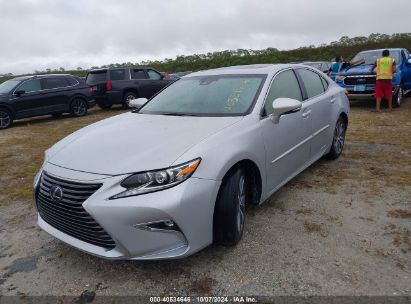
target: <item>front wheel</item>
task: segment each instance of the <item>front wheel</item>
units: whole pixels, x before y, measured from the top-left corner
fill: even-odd
[[[237,168],[224,178],[218,194],[214,214],[214,221],[213,225],[214,233],[214,241],[219,244],[229,246],[236,245],[240,240],[244,231],[245,219],[245,211],[246,191],[247,187],[245,174],[243,168]]]
[[[2,108],[0,108],[0,129],[4,129],[9,128],[12,124],[13,120],[11,112],[9,110]]]
[[[130,108],[130,105],[129,104],[131,100],[137,99],[137,94],[133,92],[128,92],[124,95],[123,99],[123,103],[122,103],[124,108]]]
[[[87,105],[85,100],[81,98],[74,98],[71,104],[71,114],[76,117],[78,117],[85,116],[87,113]]]
[[[343,150],[345,141],[345,137],[347,126],[346,122],[345,121],[342,116],[340,116],[336,124],[334,131],[332,145],[330,151],[326,156],[326,158],[331,159],[333,160],[338,158],[341,154]]]
[[[398,91],[397,92],[393,97],[393,107],[398,108],[396,107],[400,107],[404,94],[404,92],[402,88],[403,87],[399,87]]]

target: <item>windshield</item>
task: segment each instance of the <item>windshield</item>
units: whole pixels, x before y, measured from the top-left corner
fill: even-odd
[[[0,93],[8,93],[21,82],[17,80],[8,80],[0,84]]]
[[[371,65],[375,63],[377,59],[382,57],[382,51],[369,51],[365,52],[362,52],[358,54],[354,57],[352,61],[357,61],[363,59],[365,60],[365,63],[363,64],[367,64]],[[400,52],[398,51],[390,51],[390,57],[394,59],[397,64],[399,63],[400,59]]]
[[[178,81],[171,85],[156,96],[139,111],[139,113],[153,114],[182,115],[209,116],[237,116],[244,115],[251,110],[267,75],[218,75],[216,76],[201,76],[185,78]]]
[[[107,70],[103,70],[101,71],[97,71],[88,73],[86,80],[87,83],[103,82],[106,80],[106,76]]]

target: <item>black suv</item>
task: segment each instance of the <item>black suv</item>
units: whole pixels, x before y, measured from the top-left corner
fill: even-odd
[[[75,76],[59,74],[55,75],[47,75],[23,76],[11,79],[0,84],[0,129],[4,129],[11,126],[13,120],[18,119],[42,115],[51,114],[54,116],[59,116],[64,113],[70,113],[77,117],[86,115],[89,108],[95,105],[94,101],[91,97],[84,79]]]
[[[142,97],[150,98],[175,80],[165,79],[163,75],[154,69],[149,67],[127,67],[125,68],[112,68],[91,70],[87,75],[86,79],[86,83],[90,86],[89,90],[99,106],[104,109],[108,109],[114,104],[121,104],[127,108],[130,100]]]

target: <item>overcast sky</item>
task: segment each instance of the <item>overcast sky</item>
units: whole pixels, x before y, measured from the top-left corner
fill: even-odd
[[[328,0],[118,0],[0,0],[0,73],[21,73],[60,67],[68,68],[99,66],[104,64],[173,58],[177,55],[199,53],[238,48],[259,49],[270,47],[281,49],[290,49],[313,44],[327,43],[337,40],[343,35],[354,36],[381,33],[410,32],[410,22],[411,0],[346,0],[342,1]]]

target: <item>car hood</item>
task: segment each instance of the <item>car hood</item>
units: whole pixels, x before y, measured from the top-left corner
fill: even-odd
[[[165,168],[170,166],[185,152],[208,137],[241,120],[243,117],[202,117],[151,115],[132,113],[126,113],[99,122],[77,131],[56,144],[46,154],[47,161],[55,165],[74,170],[92,173],[111,175],[116,175]]]
[[[342,76],[353,75],[363,75],[367,74],[367,75],[371,74],[370,69],[371,71],[372,65],[368,65],[364,64],[363,65],[359,65],[348,67],[344,69],[343,69],[337,74]]]

